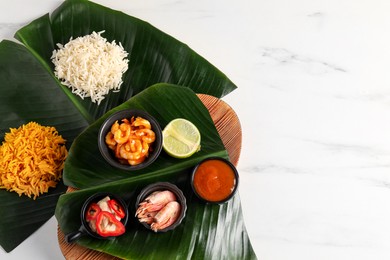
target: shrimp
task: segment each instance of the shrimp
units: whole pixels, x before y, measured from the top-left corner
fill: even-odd
[[[149,154],[154,148],[150,145],[155,141],[156,137],[155,132],[151,129],[151,125],[149,121],[141,117],[133,117],[130,119],[124,118],[118,122],[118,120],[112,125],[110,131],[105,137],[105,141],[109,148],[113,150],[115,155],[121,163],[135,165],[142,163],[149,155]]]
[[[147,212],[143,214],[139,214],[138,217],[140,222],[144,222],[150,225],[151,224],[153,223],[154,219],[154,218],[158,212],[159,211],[155,211],[151,212]]]
[[[121,121],[126,124],[131,125],[130,121],[126,118],[122,119]]]
[[[156,191],[151,194],[147,197],[146,197],[144,201],[140,203],[138,208],[136,212],[136,217],[140,214],[142,215],[141,216],[146,213],[151,212],[157,211],[161,209],[168,203],[176,200],[176,197],[174,193],[170,191],[166,190],[164,191]]]
[[[142,144],[140,140],[136,139],[130,141],[130,145],[129,143],[122,145],[119,151],[120,157],[127,160],[135,160],[139,159],[142,155]]]
[[[143,162],[149,155],[149,144],[142,142],[142,149],[140,155],[141,156],[137,159],[129,159],[128,162],[131,165],[137,165]],[[127,149],[128,152],[127,143],[125,149]],[[136,150],[137,152],[140,150]]]
[[[138,139],[132,139],[130,142],[130,150],[131,152],[135,152],[142,153],[142,144],[140,140]]]
[[[132,166],[137,165],[143,162],[146,158],[146,156],[143,156],[138,159],[134,160],[127,160],[128,164],[132,165],[134,165]]]
[[[180,204],[176,201],[171,201],[155,215],[153,219],[153,223],[151,225],[151,229],[156,232],[159,230],[163,229],[173,224],[178,218],[180,214]]]
[[[115,155],[117,158],[121,158],[120,151],[123,145],[117,144],[114,151]]]
[[[111,133],[114,134],[115,134],[115,132],[119,129],[119,125],[118,120],[116,121],[115,122],[111,127]]]
[[[119,128],[114,134],[114,138],[117,143],[120,144],[126,143],[128,141],[131,134],[131,129],[130,125],[123,123],[119,126]]]
[[[153,143],[155,140],[155,133],[150,129],[139,129],[141,130],[137,130],[135,134],[142,139],[142,141],[146,142],[147,143]]]
[[[142,156],[146,156],[146,157],[148,156],[149,148],[149,143],[145,142],[142,142],[142,148],[141,152]]]
[[[112,132],[108,132],[105,138],[105,141],[109,148],[113,150],[115,150],[116,142],[114,138],[114,134]]]
[[[151,129],[151,125],[149,121],[141,117],[138,117],[134,120],[133,125],[140,128],[142,128]]]

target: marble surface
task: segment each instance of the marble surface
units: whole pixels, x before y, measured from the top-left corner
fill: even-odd
[[[243,131],[242,152],[238,167],[241,176],[240,193],[246,226],[254,249],[259,259],[279,260],[290,259],[308,260],[335,259],[390,259],[390,117],[390,2],[386,0],[312,0],[234,1],[230,0],[198,1],[168,0],[147,1],[97,0],[97,2],[145,20],[188,45],[224,72],[239,88],[223,99],[238,113]],[[5,1],[0,2],[0,39],[11,39],[16,30],[30,21],[56,8],[62,2],[57,0],[21,0]],[[57,243],[56,229],[57,223],[54,217],[26,241],[9,254],[0,249],[0,259],[63,259]]]

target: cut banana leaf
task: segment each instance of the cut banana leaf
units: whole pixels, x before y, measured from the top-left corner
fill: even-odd
[[[143,91],[126,102],[110,111],[80,134],[74,142],[71,149],[64,173],[66,184],[85,189],[61,196],[56,209],[56,217],[63,233],[67,234],[79,229],[81,224],[80,211],[83,203],[88,197],[97,192],[104,191],[119,194],[127,201],[130,211],[129,221],[126,234],[113,240],[102,240],[85,237],[77,241],[80,245],[126,259],[256,259],[245,228],[238,195],[232,200],[222,205],[207,205],[199,200],[192,191],[190,183],[191,171],[196,163],[208,156],[217,156],[229,158],[207,109],[193,91],[189,89],[167,84],[156,84]],[[145,110],[153,116],[163,126],[173,119],[179,117],[188,119],[196,125],[202,135],[201,150],[187,159],[178,159],[170,157],[163,152],[155,162],[143,170],[128,172],[115,169],[109,166],[100,154],[96,142],[100,126],[106,117],[116,111],[129,108],[133,108]],[[135,217],[135,199],[142,188],[149,184],[162,181],[167,181],[176,184],[184,193],[187,199],[187,214],[181,225],[174,230],[166,233],[154,233],[138,223]]]
[[[229,158],[207,109],[196,95],[191,89],[164,83],[160,83],[150,87],[133,97],[129,100],[108,112],[77,137],[72,146],[65,164],[64,175],[64,183],[69,186],[77,188],[86,188],[113,181],[120,180],[126,178],[138,177],[143,174],[158,175],[162,170],[173,169],[180,170],[187,169],[206,157],[211,156],[219,156]],[[180,159],[172,158],[163,151],[158,158],[153,164],[146,168],[131,172],[114,168],[106,162],[99,152],[97,142],[99,129],[104,120],[111,114],[122,109],[138,109],[146,111],[151,115],[156,118],[162,128],[172,120],[176,118],[183,118],[187,119],[195,124],[201,133],[201,150],[190,157],[185,159]]]
[[[9,132],[9,128],[16,128],[31,121],[35,121],[43,125],[55,126],[59,132],[67,141],[67,147],[69,148],[74,139],[88,124],[66,95],[63,90],[56,82],[47,71],[29,51],[23,46],[11,41],[5,40],[0,43],[0,137],[0,141],[2,141],[6,132]]]
[[[35,121],[43,125],[55,126],[58,131],[67,141],[68,149],[74,138],[88,125],[84,119],[53,79],[26,48],[14,42],[8,41],[1,41],[0,47],[0,141],[2,141],[6,132],[9,132],[9,127],[16,128],[30,121]],[[36,201],[27,197],[20,197],[16,194],[0,189],[0,244],[6,252],[10,252],[49,219],[53,216],[58,197],[67,189],[63,184],[59,184],[57,188],[50,190],[49,194],[40,196]]]
[[[1,190],[0,195],[0,244],[6,252],[10,252],[27,238],[53,216],[59,196],[66,191],[66,187],[60,182],[55,189],[51,189],[47,195],[43,195],[34,200],[27,197],[20,197],[15,193]]]
[[[74,140],[86,127],[108,111],[155,83],[163,82],[181,85],[192,89],[197,93],[206,93],[220,98],[237,88],[224,74],[187,46],[145,22],[117,11],[83,0],[67,0],[51,16],[46,14],[17,31],[15,36],[23,45],[5,40],[0,43],[0,143],[10,127],[17,127],[30,121],[35,121],[43,125],[55,126],[60,133],[66,140],[69,148]],[[105,30],[104,36],[110,41],[121,42],[130,56],[129,69],[124,76],[121,91],[117,93],[110,93],[99,106],[91,102],[89,98],[83,100],[73,94],[54,77],[53,68],[50,57],[57,43],[67,43],[70,38]],[[6,191],[0,189],[0,245],[8,252],[17,246],[52,216],[57,198],[66,189],[61,183],[58,188],[51,190],[49,194],[42,196],[36,201],[10,194]],[[77,187],[79,181],[69,178],[69,183],[75,182]],[[95,184],[102,183],[98,178]],[[120,174],[112,179],[119,179]],[[9,206],[14,207],[10,212]]]
[[[15,36],[31,50],[47,68],[54,69],[50,58],[56,43],[66,44],[72,38],[83,36],[95,32],[106,31],[101,35],[111,41],[120,42],[129,54],[129,68],[123,78],[124,83],[119,93],[110,93],[100,105],[90,102],[89,97],[84,100],[75,96],[71,97],[74,102],[82,105],[81,112],[87,117],[90,122],[98,118],[108,110],[127,100],[147,87],[160,82],[171,83],[192,88],[197,93],[203,93],[221,97],[231,92],[236,87],[225,75],[206,60],[197,54],[186,45],[149,24],[143,21],[125,14],[85,0],[67,0],[58,9],[53,12],[52,16],[46,15],[34,21],[17,32]]]
[[[202,202],[192,193],[188,177],[189,171],[179,171],[171,170],[165,172],[156,178],[155,175],[143,175],[138,178],[133,178],[115,182],[96,187],[65,194],[60,197],[56,210],[56,217],[62,231],[66,234],[78,230],[81,224],[80,213],[83,202],[90,196],[99,191],[112,192],[121,196],[128,202],[130,214],[126,228],[126,232],[123,236],[110,240],[93,239],[88,237],[83,237],[76,242],[82,246],[107,253],[125,259],[248,259],[257,259],[249,239],[244,223],[238,194],[230,201],[222,205],[209,205]],[[157,181],[170,181],[175,183],[183,192],[187,200],[187,207],[186,215],[182,223],[176,229],[163,233],[155,233],[147,229],[134,218],[135,210],[135,198],[143,187]]]

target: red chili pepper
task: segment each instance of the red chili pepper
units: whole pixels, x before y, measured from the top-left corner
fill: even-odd
[[[112,213],[106,211],[102,211],[97,215],[96,228],[97,232],[100,236],[104,237],[117,236],[121,235],[126,232],[125,231],[125,227],[122,222],[118,221]]]
[[[117,216],[121,218],[121,219],[125,217],[125,213],[123,207],[118,203],[119,202],[114,199],[110,199],[108,202],[109,207],[114,211]]]
[[[88,209],[86,213],[86,220],[89,221],[96,218],[97,216],[101,211],[101,209],[97,203],[91,203],[88,208]]]

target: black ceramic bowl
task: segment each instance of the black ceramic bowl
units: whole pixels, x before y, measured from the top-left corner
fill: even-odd
[[[186,203],[186,199],[182,191],[175,185],[171,183],[167,182],[156,182],[158,183],[151,184],[145,187],[139,194],[137,198],[135,206],[135,208],[136,212],[138,208],[140,203],[144,201],[149,195],[156,191],[161,191],[168,190],[174,193],[176,197],[176,201],[180,204],[180,212],[178,217],[176,221],[171,225],[163,229],[158,230],[155,232],[167,232],[167,231],[175,229],[182,221],[184,219],[187,207]],[[143,225],[147,228],[147,229],[152,230],[150,225],[144,222],[139,222]]]
[[[132,171],[141,169],[146,167],[153,163],[157,158],[161,152],[162,148],[162,131],[160,126],[156,119],[150,115],[146,112],[141,110],[132,109],[128,109],[119,111],[109,116],[103,123],[100,128],[98,136],[98,146],[101,153],[105,160],[111,165],[119,169]],[[111,130],[111,126],[117,121],[117,119],[119,123],[122,119],[126,118],[130,120],[133,116],[135,117],[141,117],[149,121],[153,130],[155,134],[155,140],[151,146],[153,150],[149,152],[149,156],[141,163],[136,165],[132,165],[125,163],[121,163],[118,158],[115,157],[114,151],[109,148],[105,141],[106,134]]]
[[[207,203],[214,204],[221,204],[226,202],[232,198],[238,190],[239,176],[237,169],[230,161],[220,157],[209,157],[198,163],[193,169],[191,179],[191,185],[194,192],[198,198]]]
[[[91,203],[96,203],[107,196],[111,199],[115,199],[122,207],[125,213],[125,217],[121,219],[121,221],[125,227],[128,221],[129,213],[128,207],[122,198],[114,194],[110,193],[103,192],[99,192],[89,197],[84,203],[81,209],[80,215],[81,223],[80,229],[74,232],[70,233],[65,236],[65,240],[69,243],[71,243],[76,240],[83,236],[88,235],[95,238],[100,239],[112,239],[116,237],[103,237],[98,234],[91,229],[87,220],[86,219],[86,214],[89,207]]]

